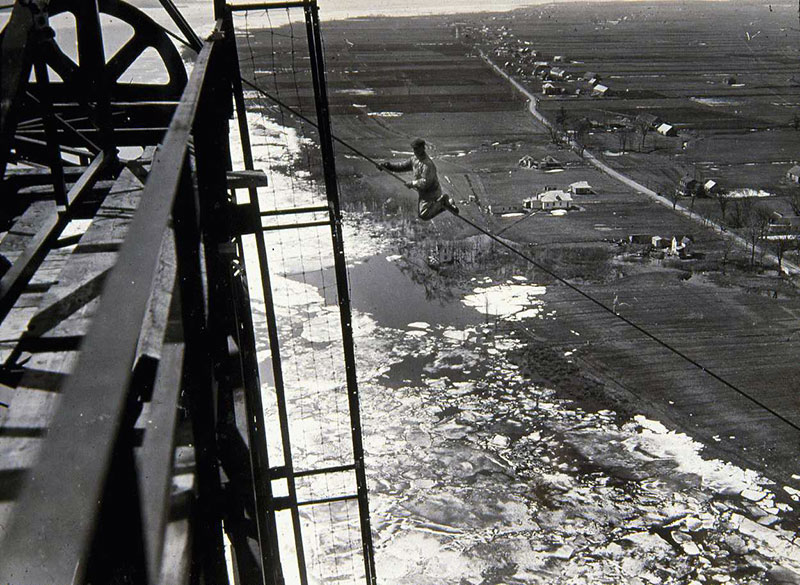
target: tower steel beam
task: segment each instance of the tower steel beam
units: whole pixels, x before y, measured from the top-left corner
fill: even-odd
[[[305,21],[310,51],[310,60],[325,184],[331,222],[331,234],[334,251],[334,264],[340,315],[350,416],[352,447],[354,456],[362,542],[362,550],[367,584],[373,585],[377,582],[368,503],[368,489],[365,472],[359,397],[356,369],[351,309],[346,262],[344,252],[338,184],[337,180],[324,65],[324,59],[317,3],[311,0],[304,4]]]

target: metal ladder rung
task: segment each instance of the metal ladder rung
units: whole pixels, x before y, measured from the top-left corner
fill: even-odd
[[[316,469],[297,471],[293,471],[292,476],[296,478],[301,477],[306,477],[330,473],[336,473],[355,470],[356,468],[355,464],[345,464],[345,465],[325,467]],[[288,471],[286,466],[283,465],[270,468],[270,480],[276,480],[288,478]]]
[[[323,468],[312,470],[306,470],[293,473],[295,477],[305,477],[329,473],[335,473],[347,471],[352,471],[356,469],[355,464],[350,464],[346,465],[336,466],[331,467]]]
[[[350,494],[346,495],[302,501],[296,503],[296,507],[328,504],[353,500],[358,500],[358,494]],[[290,497],[275,497],[273,500],[273,506],[276,511],[280,511],[290,509],[293,507]]]
[[[307,207],[302,207],[279,209],[264,211],[260,213],[261,217],[307,213],[328,212],[330,208],[327,206],[311,206]]]
[[[323,221],[311,222],[304,222],[292,224],[288,224],[269,226],[261,226],[262,231],[275,231],[289,229],[297,229],[302,228],[315,227],[330,226],[331,222],[327,220]]]

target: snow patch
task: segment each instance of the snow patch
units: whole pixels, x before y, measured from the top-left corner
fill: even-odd
[[[367,115],[371,117],[394,118],[403,116],[403,112],[393,111],[384,111],[380,112],[368,112]]]
[[[727,196],[729,198],[755,198],[774,197],[776,194],[763,190],[757,190],[749,188],[743,188],[729,192]]]

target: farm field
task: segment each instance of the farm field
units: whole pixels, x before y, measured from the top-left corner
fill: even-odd
[[[568,127],[584,117],[597,125],[586,138],[586,144],[595,154],[629,152],[620,156],[607,156],[605,161],[652,188],[664,192],[674,189],[681,176],[689,175],[702,180],[713,179],[729,191],[745,189],[764,190],[776,196],[763,203],[784,214],[790,211],[785,197],[794,191],[785,174],[798,158],[800,95],[800,80],[797,69],[799,50],[796,6],[790,4],[718,3],[686,3],[677,6],[666,3],[608,3],[586,6],[560,4],[499,16],[491,22],[471,22],[464,27],[474,42],[493,54],[507,70],[540,95],[543,81],[532,75],[533,63],[544,62],[563,68],[572,79],[555,83],[565,90],[563,96],[541,96],[538,107],[553,120],[561,107],[566,111]],[[604,130],[602,126],[626,119],[633,121],[640,114],[650,114],[673,126],[678,136],[664,137],[651,128],[643,140],[632,123],[625,148],[619,131]],[[592,97],[592,85],[582,78],[586,72],[592,72],[610,90],[605,97]],[[527,53],[515,52],[523,46]]]
[[[686,168],[711,169],[722,182],[776,193],[770,204],[781,205],[790,186],[782,181],[782,165],[790,159],[794,129],[766,130],[791,115],[783,106],[760,107],[771,97],[752,93],[758,71],[745,68],[746,54],[735,73],[745,81],[736,98],[745,102],[739,112],[709,108],[689,99],[729,89],[691,80],[682,91],[676,80],[699,67],[700,60],[680,61],[680,48],[707,42],[709,25],[686,16],[694,4],[651,9],[659,18],[641,28],[625,28],[618,45],[582,34],[590,29],[603,37],[620,10],[647,12],[647,7],[603,3],[596,16],[580,19],[584,6],[557,5],[487,16],[357,19],[324,23],[333,133],[376,161],[410,156],[410,139],[424,136],[445,188],[459,203],[462,215],[502,237],[551,270],[791,421],[799,425],[800,294],[770,265],[750,267],[750,255],[713,230],[635,192],[586,163],[575,151],[555,145],[547,130],[533,118],[521,96],[482,60],[476,49],[490,41],[464,38],[464,30],[508,28],[555,54],[565,54],[598,72],[609,70],[611,61],[599,53],[606,48],[627,66],[629,87],[648,98],[547,99],[540,106],[553,115],[564,104],[569,116],[590,115],[608,107],[609,119],[647,102],[674,112],[691,138],[685,150],[672,138],[647,135],[648,151],[606,157],[606,161],[644,183],[677,179]],[[794,495],[800,486],[796,457],[800,432],[536,268],[494,246],[458,219],[445,214],[428,223],[416,220],[416,195],[359,155],[337,143],[337,167],[344,206],[354,227],[358,261],[350,268],[354,310],[366,312],[380,325],[408,331],[360,341],[360,358],[370,364],[389,355],[396,362],[363,384],[381,397],[378,403],[364,402],[365,417],[382,421],[395,438],[377,451],[385,468],[378,470],[377,501],[416,500],[397,514],[429,517],[429,505],[449,523],[460,498],[479,498],[459,481],[437,478],[428,495],[421,462],[432,452],[450,462],[450,448],[479,444],[455,431],[438,442],[398,428],[434,416],[450,425],[486,415],[485,433],[505,449],[503,457],[517,463],[527,431],[554,422],[534,408],[525,388],[549,388],[581,410],[630,422],[642,414],[700,442],[704,454],[754,470],[775,482],[782,527],[795,531],[798,517]],[[273,30],[254,32],[242,48],[244,75],[305,114],[315,116],[310,81],[290,41]],[[563,463],[584,482],[594,473],[608,474],[641,496],[640,481],[671,485],[674,460],[659,457],[634,472],[614,459],[615,447],[592,439],[570,441]],[[522,282],[544,289],[541,312],[519,319],[487,310],[465,316],[456,310],[483,287],[521,286]],[[588,181],[595,193],[574,196],[574,206],[565,213],[490,213],[489,206],[519,207],[524,199],[549,188],[562,189],[577,181]],[[691,235],[694,255],[686,261],[652,252],[628,238],[672,237]],[[307,135],[314,130],[260,98],[257,103],[268,118]],[[456,414],[465,402],[485,400],[465,387],[489,385],[491,415],[472,405],[468,419]],[[659,61],[647,52],[672,20],[680,25]],[[723,4],[720,25],[735,28],[742,18],[738,4]],[[560,168],[545,171],[517,164],[524,157],[558,159]],[[776,69],[764,74],[776,89],[789,70],[788,57],[776,58]],[[488,474],[474,488],[505,492],[509,480]],[[597,136],[587,146],[595,153],[616,150],[615,137]],[[474,557],[497,560],[507,550],[482,542]],[[398,458],[412,466],[399,472],[402,496],[389,484]],[[298,282],[325,283],[324,275],[289,275]],[[484,582],[532,582],[497,573]],[[658,80],[658,93],[647,80],[674,74],[673,87]],[[562,574],[541,573],[555,582],[580,582]],[[382,401],[404,405],[387,417]],[[319,153],[305,148],[302,157],[314,165]],[[690,479],[693,497],[708,486]],[[526,412],[504,417],[504,405]],[[714,211],[715,202],[702,201],[697,208]],[[596,428],[584,419],[574,432]],[[570,30],[578,38],[557,43]],[[709,140],[726,145],[722,156]],[[441,474],[456,473],[454,466],[443,466]],[[756,574],[740,573],[741,583]],[[264,59],[274,48],[275,62]],[[513,474],[525,474],[522,462]]]

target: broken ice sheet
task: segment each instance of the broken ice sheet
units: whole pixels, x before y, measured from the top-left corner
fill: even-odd
[[[543,301],[537,297],[546,294],[546,287],[533,285],[509,284],[503,284],[484,288],[480,287],[474,289],[473,293],[465,296],[461,301],[467,306],[473,307],[480,312],[492,316],[498,316],[510,320],[518,320],[537,316]]]

